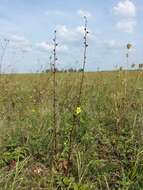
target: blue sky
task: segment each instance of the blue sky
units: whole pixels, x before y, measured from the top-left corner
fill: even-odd
[[[88,70],[97,70],[97,68],[108,70],[115,68],[115,66],[123,66],[125,63],[125,50],[127,43],[132,43],[133,47],[130,53],[130,64],[134,63],[138,64],[143,62],[142,52],[143,48],[143,0],[74,0],[70,1],[64,0],[0,0],[0,33],[1,45],[5,43],[3,39],[6,38],[10,40],[7,48],[5,57],[3,61],[3,71],[24,72],[35,72],[41,68],[45,68],[49,66],[49,58],[51,54],[52,47],[53,31],[57,29],[57,34],[59,46],[57,51],[58,57],[58,68],[66,68],[71,67],[80,68],[82,63],[83,47],[83,25],[84,23],[83,16],[86,15],[88,19],[88,26],[90,33],[88,39],[89,46],[87,56],[88,56],[86,68]],[[2,51],[0,46],[0,55]]]

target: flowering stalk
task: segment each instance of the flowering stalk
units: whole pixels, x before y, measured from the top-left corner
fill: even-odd
[[[53,67],[52,62],[52,54],[49,58],[50,70],[51,73],[53,70],[52,65]]]
[[[55,29],[54,33],[54,37],[53,42],[54,42],[53,57],[53,149],[55,156],[57,153],[57,123],[56,108],[56,69],[57,55],[56,53],[58,44],[57,43],[57,32]]]
[[[68,162],[70,162],[72,150],[73,150],[73,147],[74,135],[77,124],[78,126],[80,125],[79,116],[81,112],[82,111],[80,105],[81,107],[81,99],[83,88],[84,79],[85,75],[85,69],[86,61],[87,55],[86,57],[87,51],[87,46],[88,48],[87,39],[88,33],[89,33],[87,29],[87,19],[85,15],[84,17],[85,23],[84,30],[85,34],[84,32],[84,52],[83,61],[82,72],[81,70],[82,74],[80,83],[79,94],[77,101],[76,107],[73,114],[73,125],[71,129],[70,128],[69,137],[69,147],[68,158]]]
[[[127,52],[126,56],[127,60],[127,71],[129,68],[129,52],[132,47],[132,44],[127,44]]]
[[[81,102],[81,98],[82,94],[84,81],[85,75],[85,70],[87,55],[86,57],[88,44],[87,41],[87,37],[89,33],[87,27],[87,18],[88,17],[84,16],[85,23],[84,30],[85,34],[84,35],[84,51],[83,60],[82,73],[80,85],[79,93],[78,102],[78,106],[80,106]]]
[[[127,48],[126,59],[126,68],[127,66],[125,73],[125,82],[124,80],[125,84],[125,97],[127,94],[127,90],[128,80],[127,82],[128,78],[128,74],[129,64],[129,52],[132,47],[132,44],[128,43],[126,47]]]

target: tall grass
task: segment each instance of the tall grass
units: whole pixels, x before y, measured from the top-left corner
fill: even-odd
[[[143,111],[142,80],[135,80],[138,76],[138,72],[129,72],[128,77],[128,87],[127,91],[128,95],[125,99],[124,92],[124,87],[122,83],[124,79],[124,71],[120,71],[120,77],[117,79],[117,72],[105,73],[86,73],[84,95],[86,98],[82,104],[82,111],[80,115],[80,128],[76,126],[75,131],[73,134],[72,149],[70,159],[70,163],[68,163],[67,155],[69,150],[69,130],[73,125],[72,118],[74,113],[66,107],[76,95],[78,91],[80,82],[80,76],[75,73],[71,74],[61,73],[57,73],[58,86],[56,91],[61,94],[58,98],[59,108],[63,110],[60,114],[60,127],[58,145],[60,153],[57,158],[55,165],[51,170],[50,161],[52,156],[51,151],[51,131],[53,115],[53,95],[51,91],[53,88],[53,82],[47,84],[47,74],[23,75],[12,76],[14,78],[2,87],[1,96],[1,108],[0,116],[1,120],[0,127],[0,147],[1,151],[0,160],[1,169],[0,178],[0,187],[7,190],[12,187],[16,189],[41,188],[65,189],[70,188],[104,189],[108,187],[111,189],[142,189],[142,128],[143,120],[142,115]],[[67,83],[73,87],[68,90],[65,81],[71,81]],[[18,168],[24,164],[24,167],[19,170]],[[75,77],[79,78],[75,84]],[[67,97],[65,101],[65,94]]]

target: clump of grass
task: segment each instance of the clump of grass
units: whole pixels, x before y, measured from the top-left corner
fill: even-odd
[[[50,160],[52,159],[51,148],[53,145],[53,140],[51,137],[51,125],[53,128],[53,98],[51,90],[53,89],[53,80],[47,85],[47,74],[26,75],[15,75],[11,81],[4,85],[0,94],[0,148],[1,152],[0,159],[0,187],[4,190],[13,188],[17,190],[24,188],[26,189],[31,188],[59,189],[76,188],[80,190],[85,188],[89,190],[113,189],[133,189],[137,190],[143,187],[142,181],[143,177],[142,172],[143,170],[142,165],[143,161],[142,152],[143,148],[142,129],[143,100],[142,95],[142,80],[136,81],[139,72],[129,72],[128,85],[127,91],[128,97],[124,97],[123,87],[120,80],[124,80],[124,72],[120,73],[122,78],[117,78],[117,72],[107,72],[97,76],[95,72],[86,74],[86,82],[87,88],[84,93],[86,97],[83,109],[84,110],[76,118],[80,117],[80,127],[75,123],[72,139],[72,148],[70,156],[70,163],[68,162],[69,144],[69,135],[73,125],[73,112],[68,110],[67,106],[77,93],[77,88],[79,84],[78,79],[75,83],[75,77],[79,76],[74,73],[69,75],[59,73],[55,74],[61,84],[56,87],[58,92],[60,91],[60,96],[58,96],[59,103],[64,99],[67,88],[65,80],[69,80],[72,87],[70,94],[65,101],[65,105],[59,105],[63,110],[60,114],[61,123],[60,124],[60,135],[58,135],[58,150],[61,155],[64,149],[65,156],[60,155],[52,170]],[[14,110],[11,102],[14,101]],[[34,108],[34,112],[30,111]],[[116,127],[118,130],[116,133]]]

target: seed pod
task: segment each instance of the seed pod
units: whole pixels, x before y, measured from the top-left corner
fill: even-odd
[[[127,49],[131,49],[132,48],[132,44],[128,43],[127,45]]]

